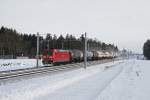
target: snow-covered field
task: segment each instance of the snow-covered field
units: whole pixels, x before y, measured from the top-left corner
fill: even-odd
[[[36,66],[36,59],[0,59],[0,71],[7,71],[19,69],[30,68],[32,68]],[[42,66],[42,63],[40,59],[39,61],[39,65]]]
[[[150,72],[149,74],[150,69],[149,64],[150,66],[150,61],[134,60],[127,60],[125,61],[118,61],[97,65],[95,65],[86,69],[82,69],[84,68],[63,72],[62,72],[52,75],[41,76],[34,78],[26,79],[10,83],[6,83],[2,81],[0,81],[0,100],[150,100],[150,94],[149,96],[150,90],[149,86],[150,82],[150,78],[149,80]]]
[[[105,90],[98,96],[96,100],[150,100],[150,61],[138,60],[132,60],[127,62],[126,61],[125,67],[124,65],[123,70],[119,76],[118,74],[118,77],[112,81],[110,85],[109,84]]]

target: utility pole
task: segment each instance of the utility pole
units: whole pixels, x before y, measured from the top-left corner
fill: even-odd
[[[64,43],[62,41],[62,49],[64,49]]]
[[[86,38],[87,33],[85,33],[85,37],[84,40],[85,44],[84,47],[85,45],[84,50],[84,67],[86,70],[87,64],[87,38],[86,40],[87,36]]]
[[[49,43],[49,39],[48,38],[48,42],[47,47],[49,51],[50,48]]]
[[[88,42],[87,45],[87,51],[90,51],[90,47]]]
[[[114,44],[113,42],[113,61],[114,63],[114,59],[115,53],[114,55],[115,51]]]
[[[3,59],[5,59],[5,49],[2,50],[3,54]]]
[[[53,50],[54,48],[54,39],[52,40],[53,44]]]
[[[37,61],[36,65],[38,69],[39,66],[39,33],[37,31],[37,52],[36,57]]]

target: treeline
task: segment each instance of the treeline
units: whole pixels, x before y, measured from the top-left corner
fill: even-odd
[[[143,49],[143,53],[145,57],[149,60],[150,60],[150,40],[147,40],[144,44]]]
[[[10,28],[4,27],[2,26],[0,29],[0,55],[13,55],[15,59],[16,56],[27,56],[31,58],[36,56],[36,52],[37,36],[34,34],[25,34],[19,33],[15,30]],[[47,33],[46,37],[40,36],[40,53],[44,52],[43,51],[43,50],[52,48],[61,49],[76,49],[83,50],[84,48],[84,35],[82,35],[78,38],[72,35],[67,34],[66,36],[60,35],[61,36],[57,36],[56,34],[53,35],[49,33]],[[107,44],[103,42],[98,41],[93,39],[88,39],[87,46],[88,46],[88,50],[94,50],[111,51],[118,51],[118,47],[111,44]]]

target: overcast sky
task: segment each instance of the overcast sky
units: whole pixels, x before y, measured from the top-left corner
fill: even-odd
[[[109,43],[113,43],[117,45],[120,49],[125,48],[132,50],[136,52],[142,52],[142,48],[143,44],[150,36],[150,0],[0,0],[0,25],[3,25],[7,27],[15,28],[17,31],[25,33],[34,33],[38,32],[43,33],[53,33],[57,34],[64,33],[70,33],[78,35],[87,32],[89,37],[96,38],[99,40]]]

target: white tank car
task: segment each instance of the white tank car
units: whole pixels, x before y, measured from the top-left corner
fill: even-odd
[[[93,53],[93,58],[94,60],[103,59],[104,55],[104,53],[100,51],[92,51]]]
[[[113,56],[112,52],[105,52],[106,58],[112,58]]]
[[[92,60],[93,58],[93,52],[87,51],[87,60]]]

